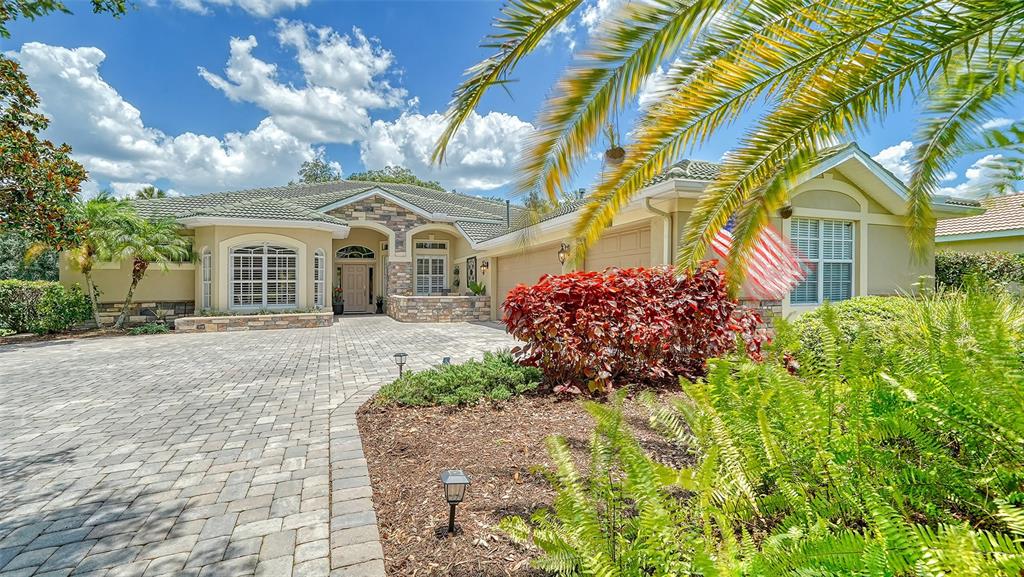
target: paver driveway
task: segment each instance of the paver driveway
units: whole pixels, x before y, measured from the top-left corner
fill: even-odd
[[[458,361],[513,344],[507,335],[494,326],[465,324],[401,324],[382,316],[342,318],[332,328],[94,339],[0,347],[0,577],[38,575],[140,576],[175,575],[371,576],[384,574],[366,467],[354,419],[355,409],[380,385],[398,374],[391,357],[395,351],[407,351],[411,370],[439,363],[444,355]]]

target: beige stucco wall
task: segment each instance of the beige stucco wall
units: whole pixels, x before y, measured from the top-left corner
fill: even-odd
[[[922,276],[934,277],[934,252],[930,250],[919,258],[914,255],[907,237],[907,228],[902,226],[868,224],[868,232],[867,295],[887,295],[913,293]]]
[[[950,242],[938,242],[935,248],[940,251],[947,250],[969,252],[984,252],[997,251],[1008,252],[1017,254],[1024,253],[1024,236],[1009,237],[971,240],[962,240]]]
[[[184,264],[169,264],[166,271],[158,264],[151,265],[134,293],[133,300],[137,302],[170,301],[190,301],[194,299],[195,291],[194,282],[195,272],[192,263]],[[104,303],[123,302],[130,286],[132,263],[99,263],[93,270],[93,281],[100,291],[99,302]],[[67,286],[78,284],[85,288],[86,284],[83,275],[69,265],[65,254],[61,254],[59,264],[59,281]]]

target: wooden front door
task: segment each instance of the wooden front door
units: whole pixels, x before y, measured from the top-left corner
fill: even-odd
[[[367,312],[369,305],[368,264],[345,264],[342,268],[342,283],[345,305],[345,312]]]

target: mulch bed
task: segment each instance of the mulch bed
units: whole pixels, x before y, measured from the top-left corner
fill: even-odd
[[[566,437],[580,465],[587,463],[593,422],[580,403],[546,397],[524,397],[509,402],[462,408],[439,407],[413,408],[374,405],[372,401],[359,411],[358,421],[373,486],[373,497],[389,576],[523,577],[543,575],[528,563],[539,552],[515,545],[496,527],[500,519],[509,515],[529,516],[534,510],[551,505],[553,493],[543,476],[543,470],[552,468],[543,441],[553,433]],[[457,522],[462,532],[442,540],[435,535],[447,522],[448,509],[439,480],[440,471],[447,468],[464,468],[472,479],[464,504],[458,505]],[[647,450],[673,464],[686,460],[684,452],[670,444],[648,426],[646,412],[636,403],[626,400],[625,413],[634,433]]]

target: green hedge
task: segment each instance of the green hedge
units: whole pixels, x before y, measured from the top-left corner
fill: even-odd
[[[44,281],[0,280],[0,328],[15,332],[32,332],[40,334],[64,331],[91,317],[91,307],[87,297],[78,285],[67,288],[56,282]]]
[[[935,262],[936,279],[937,285],[952,288],[961,288],[971,276],[998,283],[1013,283],[1024,284],[1024,255],[1004,252],[994,252],[972,253],[952,251],[941,251],[936,253]]]
[[[908,312],[913,305],[913,299],[907,297],[887,296],[864,296],[825,305],[803,315],[791,324],[802,347],[808,351],[819,351],[822,340],[827,330],[824,317],[828,314],[834,315],[836,326],[847,344],[851,343],[865,331],[871,336],[865,340],[871,353],[882,353],[887,336],[879,333],[889,331],[898,323],[899,319],[907,317]]]
[[[481,400],[504,400],[536,389],[543,377],[539,369],[519,365],[509,352],[486,353],[482,361],[472,360],[462,364],[445,365],[422,371],[405,373],[401,378],[382,387],[377,396],[379,402],[415,406],[450,405],[463,405],[475,403]]]

